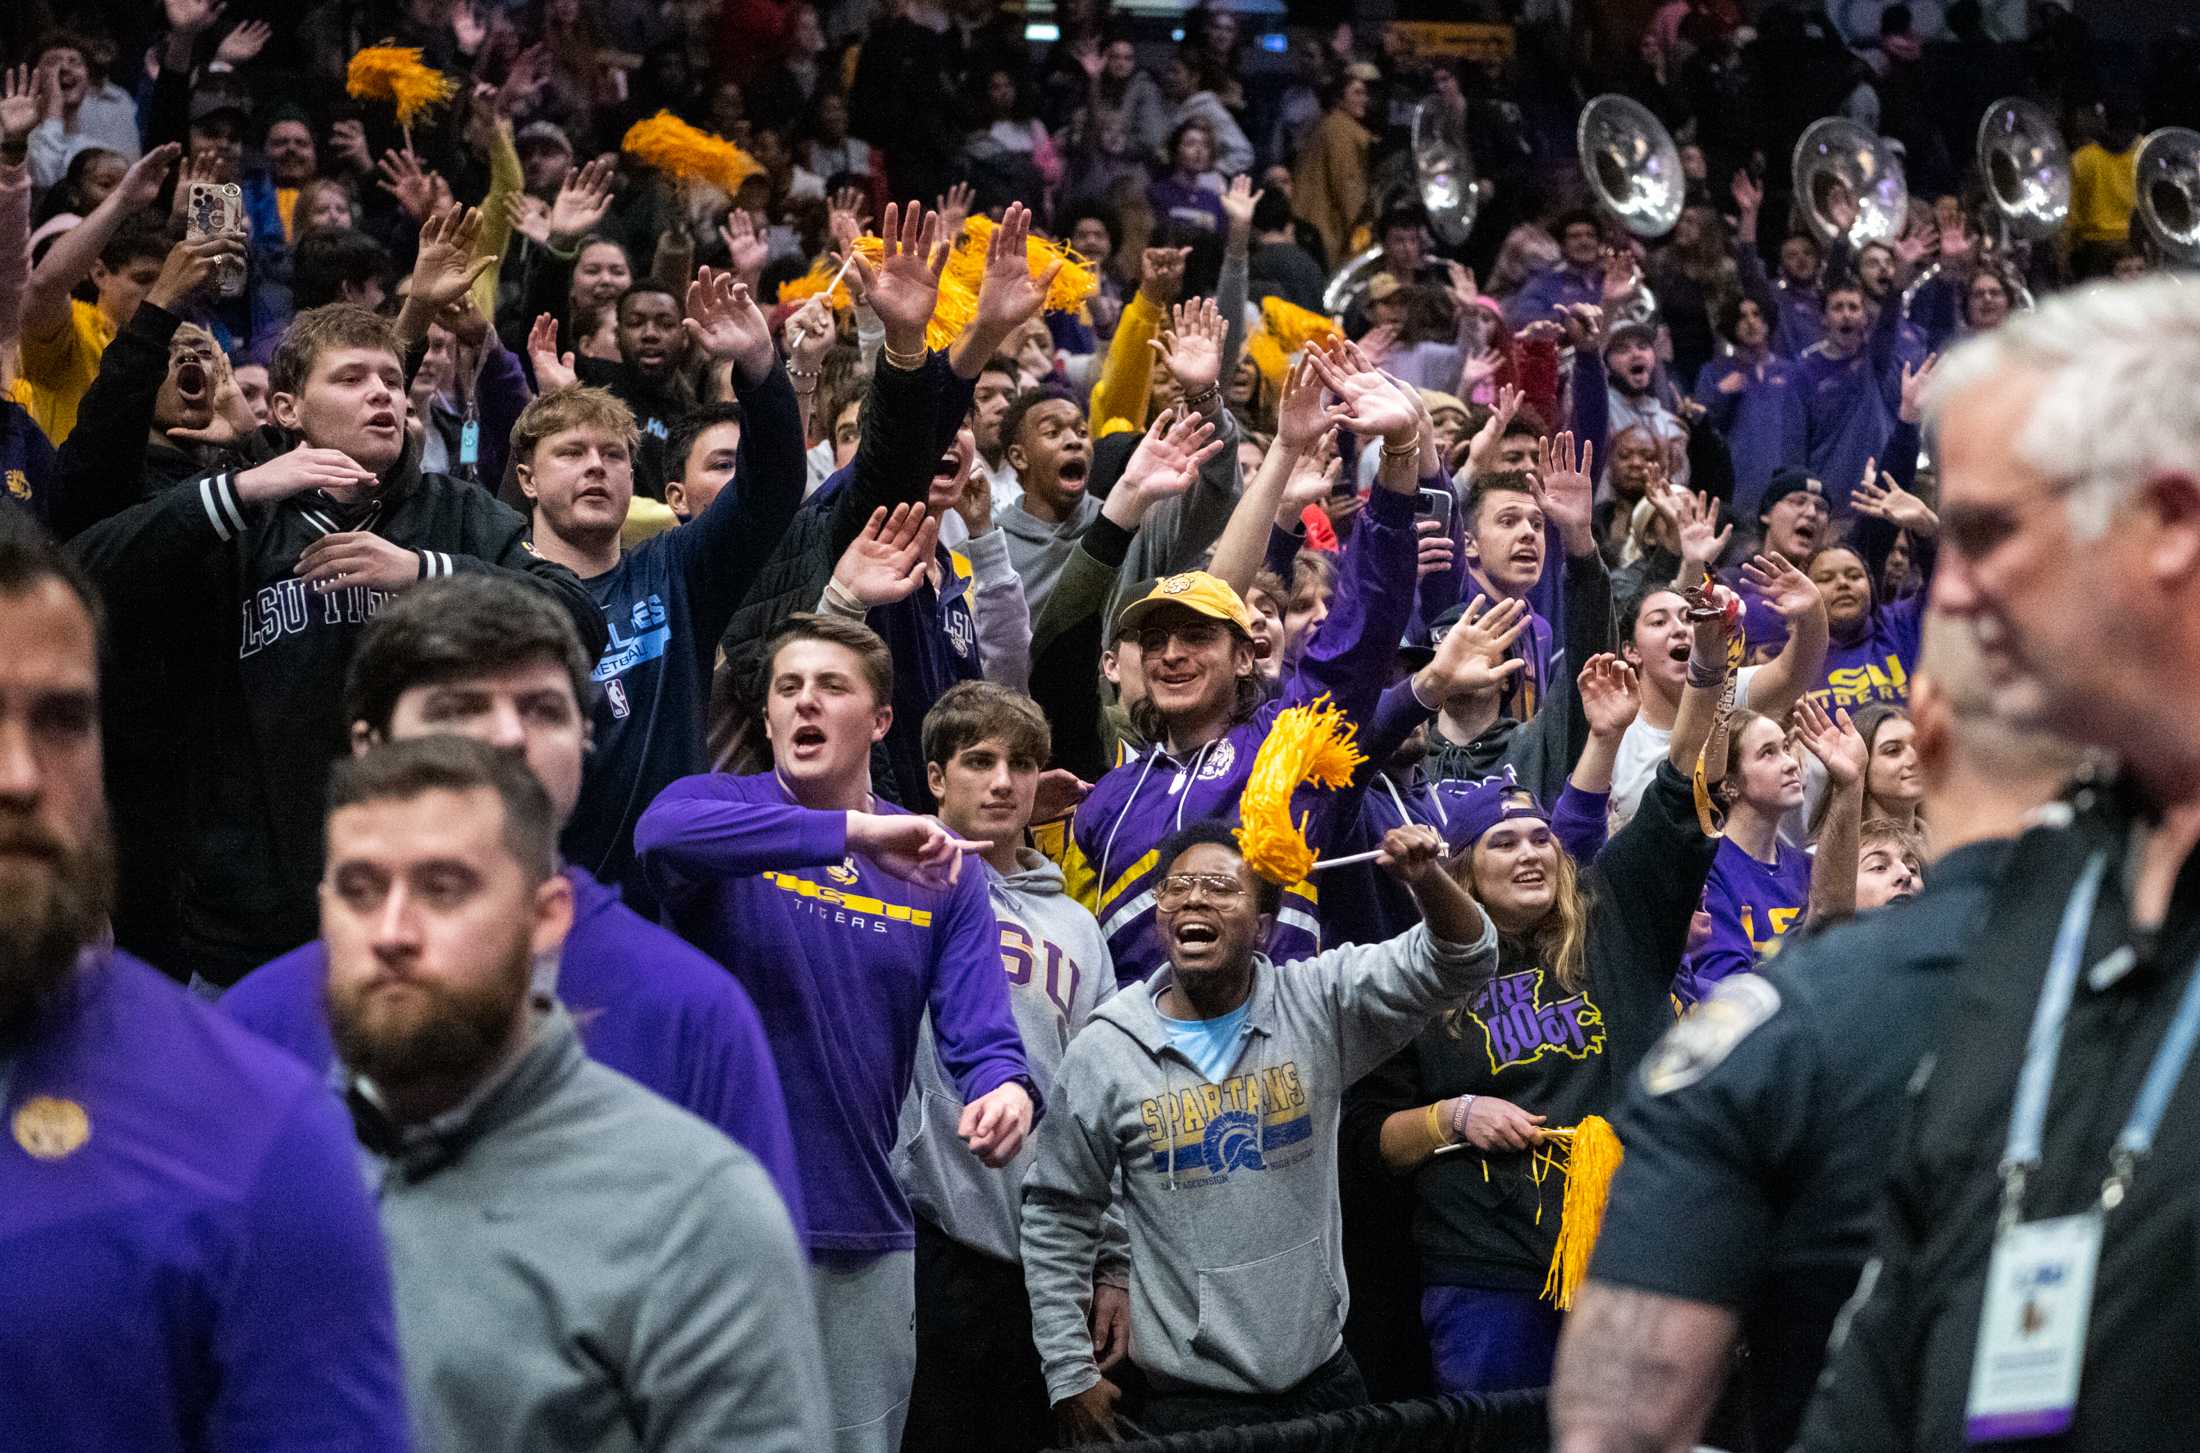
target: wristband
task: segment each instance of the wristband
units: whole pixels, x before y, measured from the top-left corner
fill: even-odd
[[[1686,685],[1693,688],[1710,689],[1720,686],[1724,682],[1726,671],[1726,660],[1722,657],[1707,658],[1698,654],[1692,645],[1688,665]]]
[[[1451,1117],[1451,1126],[1455,1139],[1462,1143],[1466,1141],[1466,1128],[1468,1112],[1477,1095],[1467,1094],[1457,1098]]]
[[[867,614],[867,608],[862,601],[841,585],[836,577],[829,579],[823,593],[826,603],[840,612],[860,618]]]
[[[1429,1105],[1426,1112],[1427,1132],[1434,1147],[1443,1148],[1452,1143],[1444,1134],[1441,1112],[1443,1102],[1436,1102]]]
[[[1221,385],[1218,380],[1196,395],[1186,397],[1183,402],[1186,408],[1194,410],[1204,410],[1206,406],[1218,400],[1222,393]]]

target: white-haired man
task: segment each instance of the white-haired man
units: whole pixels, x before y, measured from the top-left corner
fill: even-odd
[[[2157,1448],[2200,1419],[2189,1271],[2200,1200],[2200,1140],[2188,1132],[2199,1105],[2186,1071],[2200,1019],[2200,883],[2189,860],[2200,826],[2200,396],[2200,291],[2165,280],[2092,286],[2016,319],[1950,355],[1927,403],[1941,467],[1943,535],[1933,606],[1974,625],[1996,701],[2023,720],[2117,754],[2119,774],[2075,793],[2067,826],[2027,834],[2013,849],[1967,963],[1961,1010],[1907,1116],[1876,1253],[1802,1438],[1806,1450],[1923,1447],[2023,1438],[2083,1450]]]

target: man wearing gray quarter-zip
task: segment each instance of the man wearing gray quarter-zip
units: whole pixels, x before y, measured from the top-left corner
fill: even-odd
[[[1118,1183],[1131,1238],[1132,1354],[1152,1388],[1138,1431],[1162,1433],[1297,1417],[1365,1401],[1360,1376],[1341,1343],[1346,1307],[1334,1147],[1344,1089],[1489,980],[1496,961],[1496,930],[1441,864],[1442,842],[1432,828],[1403,826],[1384,837],[1379,861],[1409,887],[1424,923],[1387,943],[1349,946],[1279,967],[1257,952],[1281,891],[1248,868],[1229,828],[1210,822],[1186,827],[1159,848],[1158,927],[1170,965],[1106,1002],[1070,1046],[1058,1072],[1052,1110],[1023,1190],[1022,1251],[1036,1340],[1066,1442],[1116,1435],[1118,1389],[1095,1366],[1087,1323],[1095,1251]]]

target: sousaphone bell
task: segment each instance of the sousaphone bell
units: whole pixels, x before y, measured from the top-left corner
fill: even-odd
[[[1850,246],[1859,248],[1871,242],[1891,242],[1901,234],[1907,222],[1908,192],[1901,162],[1885,139],[1846,117],[1826,117],[1812,124],[1799,138],[1792,156],[1792,187],[1806,227],[1822,245],[1829,245],[1845,233]],[[1853,206],[1855,220],[1845,230],[1836,219],[1839,212]]]
[[[1668,130],[1651,111],[1630,97],[1605,93],[1586,103],[1577,124],[1577,155],[1586,180],[1600,208],[1633,235],[1652,240],[1673,231],[1685,204],[1686,185],[1678,150]],[[1639,285],[1614,322],[1650,322],[1656,315],[1656,299],[1646,284]]]
[[[1993,103],[1980,118],[1974,153],[1994,215],[2003,223],[2008,239],[2039,240],[2060,234],[2070,214],[2072,177],[2069,153],[2061,133],[2044,109],[2023,98],[2009,97]]]
[[[1455,246],[1467,240],[1481,201],[1471,158],[1457,117],[1448,111],[1439,97],[1431,96],[1419,102],[1412,116],[1411,147],[1416,188],[1434,234],[1447,245]]]
[[[2136,160],[2137,216],[2160,252],[2169,260],[2187,264],[2200,263],[2200,132],[2178,126],[2155,130],[2142,140]]]

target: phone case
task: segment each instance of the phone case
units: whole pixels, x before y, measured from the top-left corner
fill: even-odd
[[[248,234],[241,187],[234,183],[191,182],[187,201],[187,235],[192,238],[229,235],[243,240]],[[225,260],[219,268],[217,287],[218,296],[230,299],[243,293],[246,279],[242,263]]]

